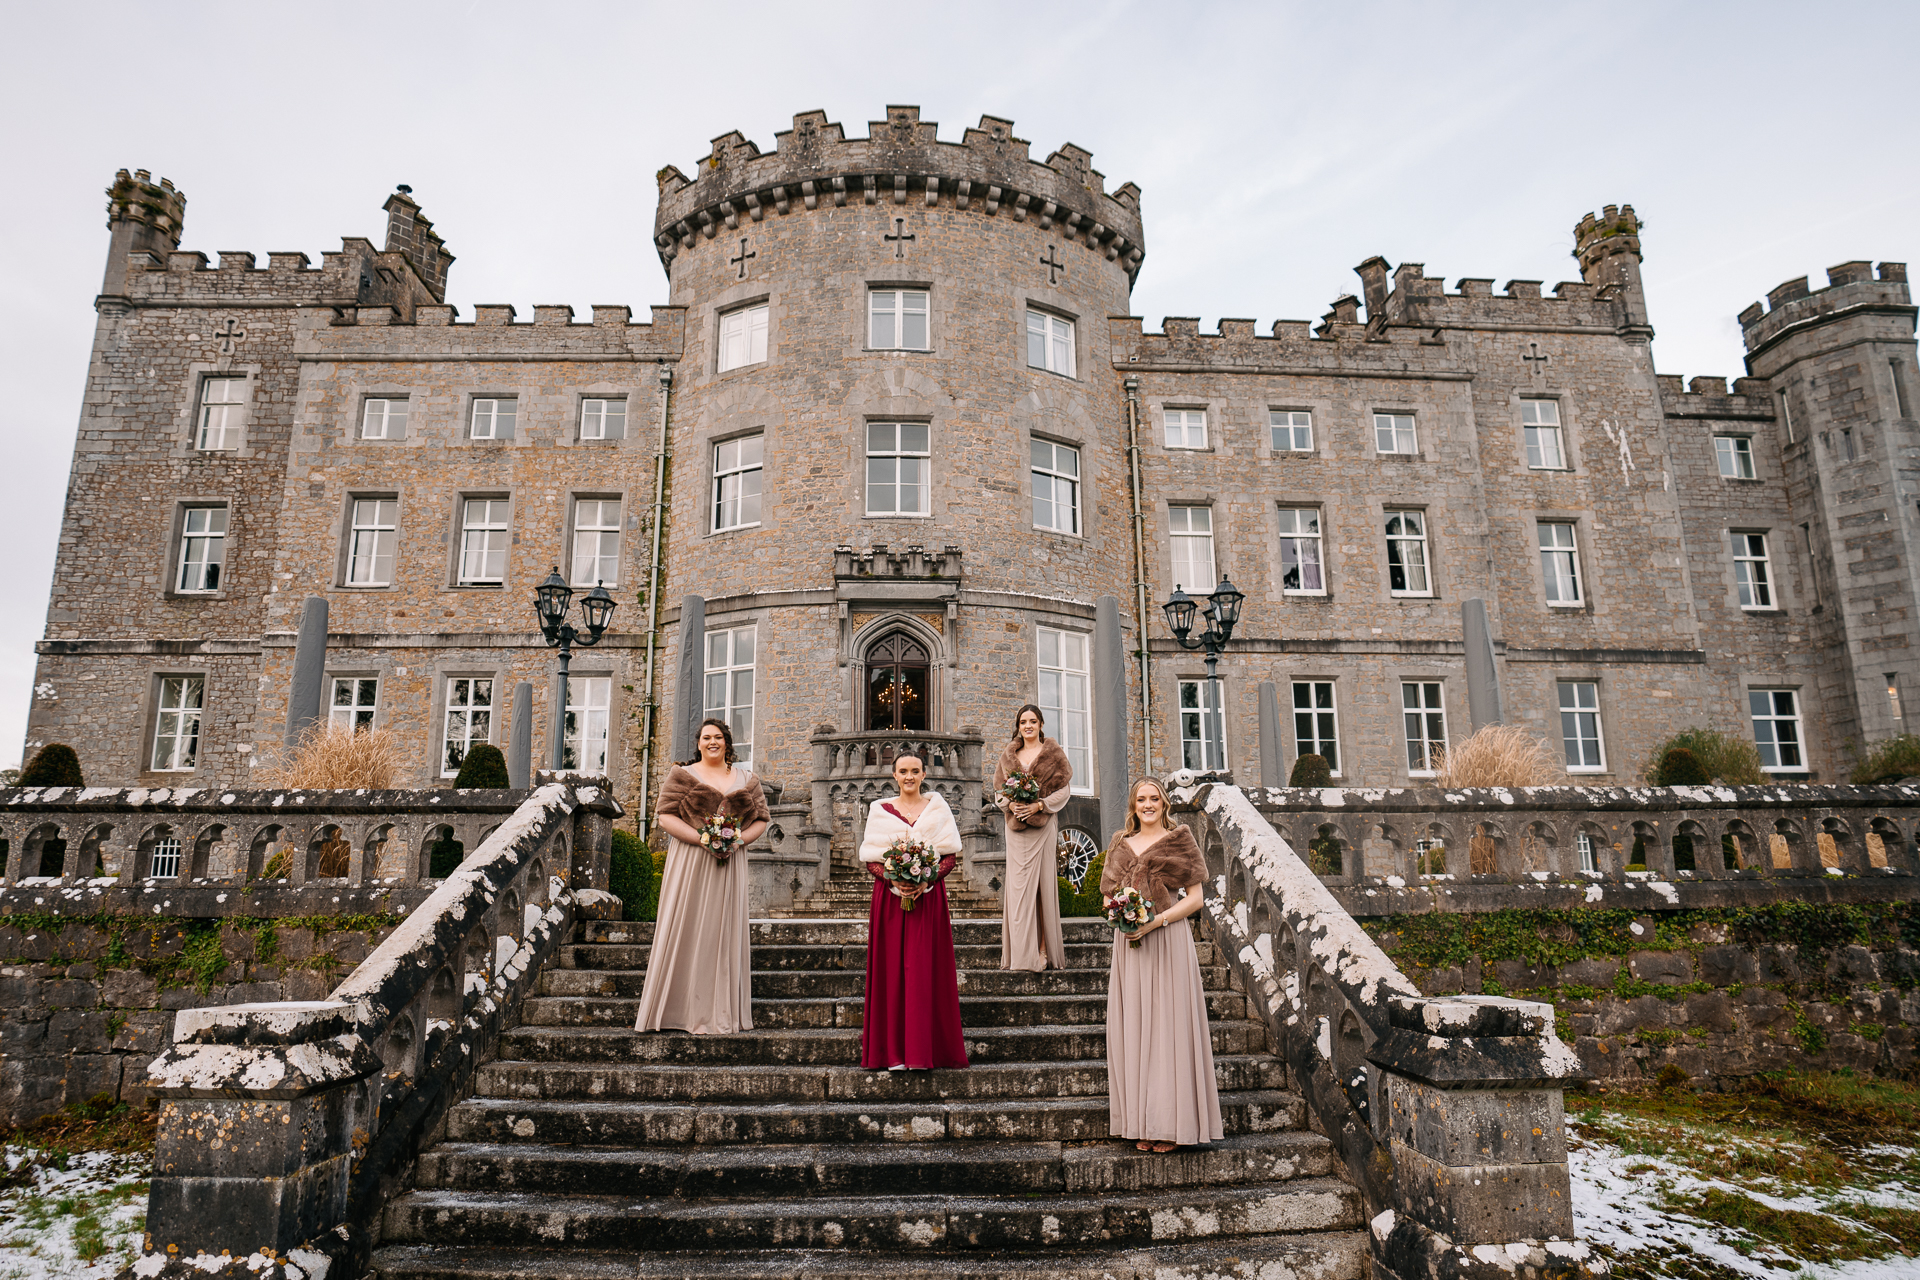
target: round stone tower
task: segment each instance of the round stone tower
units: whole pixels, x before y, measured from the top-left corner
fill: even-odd
[[[875,739],[886,733],[929,736],[954,758],[931,772],[950,797],[965,798],[962,775],[987,775],[1020,703],[1041,702],[1088,792],[1124,787],[1126,697],[1093,697],[1103,674],[1125,686],[1118,626],[1096,643],[1100,597],[1128,598],[1132,580],[1124,398],[1110,355],[1107,317],[1128,314],[1130,285],[1143,257],[1136,187],[1107,193],[1086,152],[1069,144],[1038,163],[1006,121],[987,116],[957,144],[940,142],[915,107],[894,107],[859,140],[817,112],[798,115],[767,155],[736,132],[719,137],[691,180],[673,167],[662,170],[655,240],[687,324],[686,352],[675,374],[666,608],[694,595],[674,636],[681,676],[672,732],[679,749],[701,715],[724,707],[750,738],[755,770],[794,793],[812,783],[814,814],[843,813],[886,772]]]

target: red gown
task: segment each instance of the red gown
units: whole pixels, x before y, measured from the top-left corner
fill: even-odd
[[[862,864],[876,880],[871,901],[861,1062],[866,1069],[884,1069],[903,1063],[910,1068],[963,1068],[968,1066],[960,1015],[956,958],[943,877],[958,863],[951,855],[940,862],[941,879],[924,891],[911,912],[904,911],[877,863]]]

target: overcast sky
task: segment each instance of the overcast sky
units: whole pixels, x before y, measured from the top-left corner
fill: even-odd
[[[1068,140],[1090,149],[1109,186],[1139,184],[1148,251],[1132,308],[1156,330],[1163,315],[1317,320],[1369,255],[1425,263],[1428,276],[1578,280],[1570,230],[1583,212],[1625,201],[1644,218],[1645,277],[1661,372],[1735,376],[1743,372],[1735,314],[1782,281],[1855,258],[1920,262],[1912,91],[1918,4],[1156,4],[616,5],[495,3],[44,5],[8,0],[0,68],[6,260],[0,342],[8,491],[0,509],[0,766],[18,763],[107,241],[103,189],[120,166],[170,177],[188,196],[183,249],[323,252],[347,235],[383,238],[382,200],[405,181],[456,255],[448,296],[469,319],[473,303],[629,303],[640,319],[667,291],[651,238],[656,169],[670,162],[690,172],[714,136],[736,128],[768,150],[795,113],[819,107],[856,137],[893,102],[918,104],[949,141],[985,113],[1009,117],[1040,159]]]

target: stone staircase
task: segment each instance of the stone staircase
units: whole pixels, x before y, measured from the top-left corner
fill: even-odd
[[[865,920],[869,914],[873,881],[869,875],[851,862],[844,865],[836,855],[830,878],[817,891],[787,907],[770,909],[769,914],[772,918],[820,920]],[[969,881],[964,868],[956,868],[945,880],[950,917],[954,919],[999,919],[1002,909],[1000,893],[996,890],[976,887]]]
[[[924,1276],[1080,1280],[1210,1277],[1358,1280],[1366,1251],[1358,1192],[1337,1177],[1331,1145],[1305,1128],[1305,1109],[1207,941],[1200,942],[1227,1136],[1221,1144],[1161,1156],[1109,1138],[1104,1026],[1110,931],[1101,923],[1067,924],[1068,971],[1037,974],[1000,972],[998,921],[955,922],[970,1070],[876,1073],[857,1067],[865,960],[864,920],[755,921],[754,1032],[724,1036],[632,1032],[652,925],[585,922],[477,1076],[474,1096],[451,1110],[442,1140],[420,1158],[413,1188],[389,1203],[374,1267],[381,1280],[599,1280],[652,1277],[770,1280]]]

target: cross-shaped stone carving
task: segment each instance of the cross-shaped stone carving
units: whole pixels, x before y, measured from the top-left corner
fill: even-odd
[[[1065,269],[1066,264],[1058,260],[1056,246],[1050,244],[1046,255],[1041,256],[1038,261],[1049,268],[1049,284],[1057,284],[1057,271]]]
[[[224,355],[233,355],[236,342],[243,341],[248,337],[246,329],[238,327],[238,322],[234,317],[229,317],[216,329],[213,335],[220,340],[220,353]]]
[[[1550,362],[1551,357],[1540,352],[1538,342],[1528,342],[1529,353],[1521,355],[1521,359],[1529,366],[1532,377],[1537,380],[1545,375],[1545,366]]]
[[[884,239],[895,243],[895,255],[896,259],[904,258],[904,242],[917,239],[913,233],[904,233],[904,217],[898,217],[894,219],[896,226],[896,233],[886,233]]]
[[[741,254],[729,259],[730,265],[737,265],[739,270],[737,279],[744,279],[747,272],[747,261],[757,257],[757,252],[748,252],[746,248],[749,238],[744,236],[740,238]]]

